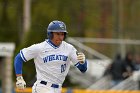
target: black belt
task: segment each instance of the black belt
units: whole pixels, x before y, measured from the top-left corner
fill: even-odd
[[[59,85],[55,84],[52,84],[51,87],[55,88],[59,88]],[[46,85],[47,85],[47,82],[46,81],[42,81],[39,83]]]

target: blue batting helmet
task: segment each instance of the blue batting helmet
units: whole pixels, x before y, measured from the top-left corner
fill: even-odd
[[[68,32],[66,30],[66,26],[64,22],[55,20],[55,21],[50,22],[50,24],[48,26],[47,30],[48,38],[51,39],[53,38],[52,32],[64,32],[65,33],[65,37],[66,39],[66,35]]]

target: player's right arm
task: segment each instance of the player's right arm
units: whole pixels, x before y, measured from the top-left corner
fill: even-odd
[[[17,54],[14,60],[14,64],[15,72],[17,77],[16,80],[17,80],[16,84],[17,88],[22,89],[24,89],[26,86],[26,84],[22,76],[22,71],[23,63],[29,60],[35,58],[38,54],[40,49],[39,45],[40,46],[39,44],[35,44],[27,48],[22,49],[20,52],[20,53]]]
[[[18,53],[15,58],[14,60],[14,64],[16,76],[17,78],[16,77],[17,82],[16,83],[16,87],[19,89],[24,89],[26,87],[26,83],[23,78],[22,75],[22,68],[24,60],[22,58],[20,54],[21,53]]]

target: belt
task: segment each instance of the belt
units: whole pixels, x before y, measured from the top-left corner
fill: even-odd
[[[52,84],[51,87],[55,88],[59,88],[59,85],[55,84]],[[46,81],[42,81],[39,83],[46,85],[47,85],[47,82]]]

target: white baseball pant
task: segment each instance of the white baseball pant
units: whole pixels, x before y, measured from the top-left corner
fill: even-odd
[[[36,81],[33,86],[32,89],[32,93],[61,93],[62,88],[59,84],[59,87],[55,86],[52,86],[52,83],[46,82],[48,83],[44,83],[44,80],[43,82],[41,81]]]

